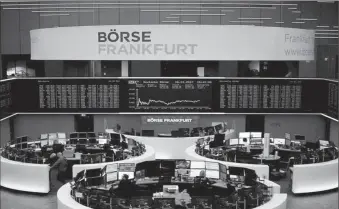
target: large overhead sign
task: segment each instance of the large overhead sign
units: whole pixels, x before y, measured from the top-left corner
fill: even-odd
[[[63,27],[32,30],[30,34],[31,36],[31,58],[34,60],[286,60],[314,60],[314,31],[301,29],[290,28],[232,25],[219,26],[213,25],[113,25],[111,26],[97,26]]]

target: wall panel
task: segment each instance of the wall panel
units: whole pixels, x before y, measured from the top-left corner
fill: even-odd
[[[140,12],[139,8],[132,8],[134,9],[126,8],[120,8],[120,14],[119,12],[120,18],[119,16],[120,24],[121,25],[138,25],[140,22]]]
[[[301,18],[306,19],[318,19],[316,20],[307,20],[303,21],[306,23],[302,24],[301,23],[301,28],[306,29],[316,29],[316,27],[318,24],[320,17],[320,11],[318,7],[319,6],[317,2],[312,2],[306,1],[308,2],[300,2],[300,7],[302,11],[301,16]]]
[[[158,11],[140,11],[140,24],[159,24],[160,22],[160,12]],[[159,8],[159,6],[154,9],[154,10],[158,10]]]
[[[160,77],[161,75],[161,62],[159,61],[131,61],[131,75],[129,76],[134,77]]]
[[[237,77],[238,73],[238,62],[236,61],[219,61],[219,70],[218,68],[219,76],[222,77]]]
[[[48,28],[59,27],[60,23],[59,17],[57,16],[40,16],[40,28]]]
[[[300,11],[300,7],[298,6],[287,6],[285,5],[281,7],[281,21],[284,22],[282,26],[283,27],[296,28],[300,28],[301,26],[301,24],[296,24],[292,22],[302,22],[296,19],[301,17],[300,13],[295,13],[295,11]],[[298,8],[296,9],[292,10],[288,8]]]
[[[89,10],[94,12],[82,12],[78,14],[79,16],[79,26],[87,26],[94,25],[98,24],[99,20],[99,14],[98,9],[91,9]]]
[[[48,133],[63,132],[68,134],[75,131],[74,126],[74,115],[17,115],[14,119],[14,137],[17,137],[26,135],[35,140],[43,133]]]
[[[5,119],[7,120],[0,121],[0,146],[3,147],[7,143],[9,142],[11,137],[10,136],[10,119]]]
[[[256,18],[261,18],[261,10],[259,9],[242,9],[240,10],[241,12],[241,18]],[[261,24],[262,23],[257,23],[258,21],[260,22],[260,20],[253,20],[255,19],[251,20],[249,19],[247,20],[247,19],[243,22],[238,24],[245,25],[251,25],[260,26]],[[248,21],[250,22],[246,22],[246,21]],[[266,21],[268,20],[263,20]]]
[[[61,77],[65,76],[63,74],[63,61],[58,61],[60,60],[54,61],[56,60],[49,60],[44,62],[46,63],[44,64],[45,68],[45,76],[48,77]]]
[[[99,24],[102,25],[118,25],[119,23],[119,9],[104,9],[100,8],[99,11]]]
[[[201,18],[201,24],[204,25],[220,25],[221,23],[221,18],[226,15],[219,15],[207,16],[201,15],[200,20]],[[225,13],[220,10],[222,9],[208,9],[208,11],[206,12],[201,12],[201,14],[221,14]],[[202,8],[204,9],[203,6]]]
[[[264,18],[273,18],[270,20],[264,20],[264,23],[261,25],[264,26],[274,27],[278,27],[282,24],[276,22],[281,22],[281,7],[283,6],[277,5],[273,6],[277,9],[261,9],[261,17]],[[282,2],[276,1],[274,2],[266,2],[269,3],[275,4],[279,4]]]
[[[69,15],[65,16],[59,16],[60,22],[60,27],[79,26],[79,13],[75,12],[68,12]],[[66,11],[79,11],[76,9],[71,9],[73,10],[60,8],[59,11],[65,11],[65,13],[67,13]]]
[[[272,137],[278,138],[282,137],[283,139],[285,133],[290,133],[292,137],[296,134],[304,135],[307,141],[311,141],[315,142],[318,138],[316,137],[325,138],[325,119],[321,116],[317,116],[295,115],[265,115],[265,132],[270,133]]]
[[[20,44],[21,40],[20,33],[20,20],[19,16],[20,14],[18,10],[1,10],[1,36],[2,50],[2,54],[20,54]]]
[[[227,12],[223,12],[227,15],[221,17],[221,24],[224,25],[237,25],[240,23],[229,22],[232,21],[236,21],[240,20],[237,18],[240,18],[240,13],[241,15],[240,9],[226,9],[231,11]]]
[[[336,146],[339,146],[338,134],[339,132],[338,126],[338,122],[332,121],[331,119],[330,126],[330,141],[333,141]]]
[[[115,128],[118,123],[121,127],[121,131],[130,131],[133,127],[136,131],[140,131],[141,125],[141,119],[140,115],[94,115],[94,131],[97,132],[104,132],[105,128],[105,123],[106,123],[109,129]]]

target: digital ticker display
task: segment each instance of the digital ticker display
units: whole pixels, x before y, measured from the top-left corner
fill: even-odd
[[[336,119],[338,118],[338,82],[321,79],[267,79],[253,78],[215,79],[211,78],[201,79],[168,79],[164,79],[100,78],[52,79],[48,78],[22,78],[6,81],[0,81],[1,118],[12,113],[73,113],[77,112],[96,113],[141,112],[192,112],[249,113],[324,113]]]

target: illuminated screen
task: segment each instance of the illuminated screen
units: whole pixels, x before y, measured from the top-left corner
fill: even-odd
[[[190,167],[191,161],[183,160],[177,160],[176,163],[176,169],[189,169]]]
[[[135,170],[135,163],[120,163],[119,166],[119,172],[134,172]]]
[[[205,172],[205,169],[191,169],[190,173],[190,177],[195,177],[200,176],[200,172],[203,171]]]
[[[138,179],[144,179],[145,177],[145,170],[138,170],[140,171],[136,171],[135,174],[135,178]]]
[[[70,136],[70,138],[78,138],[78,133],[71,133]]]
[[[251,132],[250,134],[251,138],[262,138],[262,133],[260,132]]]
[[[239,139],[230,139],[229,142],[230,145],[238,145],[239,143]]]
[[[87,134],[85,133],[79,133],[79,138],[87,138]]]
[[[219,179],[219,171],[215,170],[206,170],[206,177],[209,178],[215,179]]]
[[[279,138],[274,138],[274,144],[277,145],[285,145],[285,139]]]
[[[41,134],[40,139],[43,140],[48,139],[48,134]]]
[[[107,143],[107,139],[105,139],[99,138],[98,141],[99,144],[102,145]]]
[[[239,138],[250,138],[250,132],[239,132]]]
[[[321,146],[328,146],[329,145],[329,141],[321,140],[319,140],[320,147]]]
[[[227,181],[227,174],[225,173],[220,172],[219,174],[219,178],[224,181]]]
[[[119,170],[118,179],[121,180],[122,179],[124,174],[127,174],[128,175],[128,179],[134,179],[134,172],[120,172]]]
[[[42,147],[48,145],[48,140],[41,140],[41,145],[40,146]]]
[[[57,133],[50,133],[49,135],[49,139],[52,140],[57,139]]]
[[[191,169],[205,169],[206,166],[204,161],[191,161]]]
[[[117,172],[118,168],[118,165],[114,163],[115,164],[108,164],[106,168],[106,172],[108,173],[113,172]]]
[[[219,168],[220,172],[227,173],[227,166],[223,164],[219,164]]]
[[[58,138],[61,139],[66,139],[66,133],[57,133]]]
[[[180,175],[184,176],[182,175],[190,175],[190,169],[177,169],[176,168],[175,173],[176,176]]]
[[[62,138],[58,139],[58,142],[61,144],[66,145],[67,144],[67,140],[65,138]]]
[[[112,172],[114,173],[108,173],[106,174],[107,182],[117,181],[118,179],[118,173],[116,172]]]
[[[219,170],[219,163],[213,162],[206,162],[206,170]]]

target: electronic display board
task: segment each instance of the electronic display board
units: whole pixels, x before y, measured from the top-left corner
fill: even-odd
[[[327,100],[327,111],[324,113],[333,118],[338,119],[338,81],[327,81],[328,88],[327,93],[328,91]]]
[[[185,79],[141,79],[135,80],[133,79],[128,81],[128,112],[209,112],[213,111],[213,80]]]
[[[0,84],[0,119],[9,116],[11,113],[12,115],[12,86],[13,80],[7,80],[5,81],[1,81]]]
[[[120,104],[120,79],[21,79],[16,84],[13,90],[15,95],[14,100],[15,105],[14,106],[17,112],[78,112],[82,111],[95,112],[119,112]]]
[[[337,119],[338,82],[321,79],[236,78],[223,78],[219,79],[213,78],[202,79],[170,78],[161,79],[157,78],[152,79],[114,78],[39,78],[21,78],[12,80],[1,82],[1,117],[7,114],[19,112],[28,113],[51,113],[56,112],[71,113],[78,112],[103,113],[126,112],[209,112],[232,113],[324,113]]]

